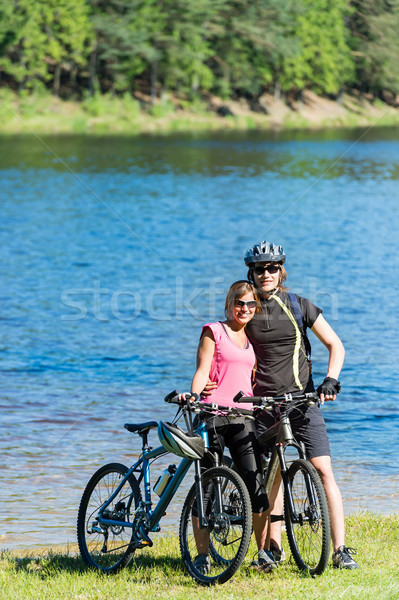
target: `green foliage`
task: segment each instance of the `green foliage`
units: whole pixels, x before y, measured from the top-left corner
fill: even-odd
[[[88,0],[90,5],[90,16],[94,32],[94,42],[91,50],[90,63],[91,75],[96,78],[99,73],[105,86],[114,90],[125,90],[130,88],[133,77],[141,74],[146,67],[146,60],[150,60],[156,54],[148,39],[148,32],[144,26],[145,19],[137,9],[137,2],[126,0]]]
[[[153,52],[153,56],[142,55],[143,59],[148,59],[148,68],[152,80],[156,79],[157,90],[158,94],[166,89],[179,90],[187,94],[196,93],[199,89],[210,90],[214,81],[214,76],[207,63],[213,52],[209,42],[207,30],[212,25],[218,10],[220,0],[199,0],[195,2],[184,0],[165,0],[158,2],[151,0],[136,0],[136,16],[133,26],[137,29],[140,24],[140,31],[145,33],[147,43]],[[149,5],[153,5],[153,11],[156,17],[148,20],[148,11]]]
[[[351,42],[355,63],[358,85],[361,90],[377,94],[385,90],[389,91],[395,94],[399,93],[399,68],[397,59],[399,52],[399,0],[357,0],[352,2],[354,10],[350,22],[351,34]]]
[[[0,68],[13,77],[19,84],[20,90],[24,86],[33,87],[36,79],[47,81],[52,79],[50,68],[64,61],[69,65],[73,64],[84,66],[87,53],[86,49],[91,37],[91,27],[88,17],[87,5],[81,0],[36,0],[32,2],[28,0],[0,0],[0,46],[1,50],[0,63]]]
[[[337,94],[341,87],[353,80],[353,65],[348,42],[348,32],[344,22],[349,13],[347,0],[336,0],[332,3],[327,0],[302,0],[296,18],[294,35],[298,42],[301,51],[295,56],[284,60],[282,79],[282,88],[288,90],[295,86],[298,90],[311,87],[314,91],[329,94]]]
[[[169,101],[167,100],[162,102],[161,102],[152,106],[150,112],[153,116],[160,118],[164,117],[174,112],[175,109],[173,104]]]
[[[0,122],[1,124],[5,123],[9,120],[13,113],[10,111],[14,111],[14,105],[15,95],[9,89],[5,88],[0,88]]]
[[[109,93],[120,95],[137,91],[147,97],[154,111],[165,111],[156,100],[169,91],[190,102],[207,94],[216,94],[225,99],[237,96],[256,98],[265,91],[297,91],[306,88],[331,96],[355,84],[359,89],[377,94],[387,91],[399,94],[399,69],[396,58],[398,54],[399,0],[266,0],[33,0],[0,0],[0,84],[10,85],[20,93],[25,89],[34,93],[50,87],[57,96],[61,88],[63,97],[73,96],[77,91],[82,98],[86,89],[93,101],[84,100],[85,110],[94,116],[103,115],[105,110],[96,95]]]
[[[124,93],[123,98],[119,98],[110,94],[101,95],[100,93],[97,93],[92,96],[88,96],[82,103],[82,107],[87,114],[92,117],[100,117],[121,118],[129,120],[136,119],[140,113],[140,105],[129,93]]]
[[[246,2],[228,0],[224,4],[223,18],[219,27],[214,30],[214,35],[211,41],[214,52],[212,58],[214,71],[218,79],[218,92],[224,97],[228,96],[233,91],[255,95],[259,94],[264,88],[278,82],[283,59],[292,55],[296,48],[296,44],[290,32],[294,25],[295,5],[291,0],[282,3],[277,0],[254,0]]]
[[[82,103],[82,107],[88,115],[95,117],[106,115],[109,109],[108,104],[108,98],[100,94],[96,94],[85,99]]]

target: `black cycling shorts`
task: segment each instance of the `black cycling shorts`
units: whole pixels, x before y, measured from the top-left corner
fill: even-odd
[[[245,483],[251,499],[253,512],[260,513],[268,509],[269,501],[263,483],[261,457],[261,452],[257,440],[256,430],[254,421],[243,417],[232,419],[228,417],[205,415],[209,440],[209,450],[218,453],[221,462],[225,445],[229,448],[235,467]],[[201,467],[210,468],[213,464],[210,458],[205,457],[201,461]]]
[[[324,456],[331,456],[330,446],[325,422],[320,409],[317,405],[309,406],[304,405],[303,408],[294,410],[290,415],[290,420],[293,433],[297,442],[303,442],[305,446],[306,455],[308,459]],[[258,437],[270,427],[278,420],[278,416],[274,411],[268,412],[263,410],[257,412],[256,421],[256,428]]]

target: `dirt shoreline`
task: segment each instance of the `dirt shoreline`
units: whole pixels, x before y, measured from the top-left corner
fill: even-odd
[[[399,126],[399,107],[386,104],[380,100],[371,100],[358,96],[344,94],[339,102],[318,96],[311,92],[305,92],[301,101],[287,103],[266,93],[260,98],[255,110],[251,110],[247,101],[223,101],[215,96],[208,99],[208,110],[200,110],[176,108],[170,100],[165,104],[159,103],[154,115],[140,109],[137,100],[128,102],[121,98],[98,97],[85,103],[65,101],[49,96],[43,98],[27,97],[20,99],[11,95],[5,99],[0,97],[0,133],[5,135],[29,133],[42,134],[122,134],[135,135],[145,133],[165,133],[199,131],[242,130],[275,131],[378,126]]]

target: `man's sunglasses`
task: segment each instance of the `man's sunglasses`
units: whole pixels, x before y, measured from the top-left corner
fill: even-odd
[[[243,309],[246,305],[249,310],[254,309],[257,307],[257,302],[254,300],[250,301],[246,301],[238,300],[235,305]]]
[[[274,274],[278,272],[280,270],[280,266],[275,264],[271,264],[269,265],[265,265],[254,267],[254,273],[257,275],[261,275],[266,271],[270,274]]]

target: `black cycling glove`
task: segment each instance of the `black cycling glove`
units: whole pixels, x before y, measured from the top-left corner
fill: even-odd
[[[335,395],[339,393],[341,389],[341,384],[335,379],[330,377],[326,377],[321,385],[316,390],[319,395],[321,394],[328,395]]]

